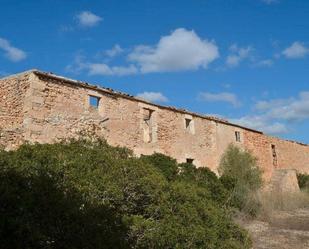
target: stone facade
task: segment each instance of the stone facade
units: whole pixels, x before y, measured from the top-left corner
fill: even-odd
[[[125,146],[133,150],[136,155],[149,154],[156,152],[164,153],[175,158],[180,162],[192,162],[198,166],[205,166],[216,172],[221,157],[228,145],[232,143],[249,150],[258,158],[259,164],[264,171],[265,178],[270,178],[274,169],[295,169],[299,171],[309,173],[309,146],[293,142],[267,136],[261,132],[230,123],[224,120],[200,115],[183,110],[154,104],[110,89],[98,87],[36,70],[32,70],[21,74],[7,77],[0,80],[0,144],[7,149],[14,149],[26,141],[44,143],[51,143],[63,138],[76,137],[83,132],[92,133],[103,137],[112,145]]]

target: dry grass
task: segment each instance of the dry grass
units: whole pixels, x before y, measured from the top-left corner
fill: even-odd
[[[262,191],[248,199],[249,204],[252,203],[249,199],[255,198],[259,204],[259,215],[254,219],[248,219],[249,217],[244,214],[238,214],[236,221],[248,230],[253,241],[253,248],[258,249],[309,249],[309,192],[303,191],[297,191],[291,192],[279,190],[277,187],[276,190],[270,189]]]
[[[261,209],[259,217],[261,219],[264,221],[271,222],[274,215],[280,211],[291,211],[305,208],[309,208],[309,194],[301,191],[292,193],[285,192],[279,191],[274,191],[270,192],[263,192],[259,194],[259,198],[261,205]]]
[[[297,192],[293,193],[281,192],[264,192],[259,194],[258,197],[261,203],[261,211],[259,216],[253,220],[246,219],[238,220],[239,223],[248,230],[253,240],[253,248],[256,249],[309,249],[309,194],[306,192]]]
[[[305,230],[301,227],[292,227],[289,225],[290,229],[285,228],[287,223],[291,223],[291,221],[295,221],[295,223],[300,224],[299,221],[303,220],[306,216],[308,223],[309,214],[309,210],[298,210],[291,213],[286,211],[279,211],[277,215],[281,217],[281,224],[277,223],[276,224],[272,223],[264,222],[256,220],[247,221],[242,224],[249,232],[253,241],[253,249],[309,249],[309,231]],[[305,221],[303,221],[303,225],[306,225]]]

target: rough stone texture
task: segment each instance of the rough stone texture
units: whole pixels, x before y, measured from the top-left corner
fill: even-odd
[[[296,142],[283,140],[278,138],[267,136],[263,134],[256,133],[249,131],[245,131],[245,148],[252,152],[256,156],[258,160],[259,165],[263,170],[265,179],[268,180],[270,179],[272,175],[274,170],[279,169],[293,169],[303,173],[309,173],[309,146],[302,144]],[[275,145],[276,149],[277,161],[277,165],[273,165],[272,145]]]
[[[277,138],[270,137],[270,139],[271,143],[276,145],[277,149],[278,157],[278,168],[287,169],[296,169],[301,172],[307,172],[308,174],[309,166],[309,145],[305,146],[301,144],[295,142],[282,140]]]
[[[275,193],[281,192],[281,194],[290,193],[298,193],[300,190],[298,183],[296,170],[288,169],[276,169],[278,170],[274,170],[271,179],[270,184],[267,185],[265,190],[271,191]]]
[[[11,149],[16,147],[20,145],[23,141],[23,124],[24,118],[26,114],[25,108],[27,100],[28,93],[30,85],[29,76],[27,73],[22,75],[18,75],[0,81],[0,145]]]
[[[104,88],[99,88],[57,76],[36,71],[30,71],[25,73],[0,80],[0,116],[1,144],[8,149],[13,149],[26,141],[44,143],[50,143],[65,138],[78,136],[82,132],[92,133],[106,138],[109,143],[113,145],[125,146],[133,150],[136,155],[149,154],[160,152],[171,156],[184,163],[187,159],[194,159],[194,163],[198,166],[206,166],[216,172],[222,154],[231,142],[243,148],[252,151],[258,159],[260,167],[264,170],[266,180],[270,178],[274,169],[293,169],[309,173],[309,146],[266,136],[260,132],[236,125],[215,118],[205,117],[185,111],[153,104]],[[100,97],[98,109],[89,104],[89,96]],[[278,164],[274,168],[271,147],[273,143],[276,147]],[[240,132],[240,142],[235,140],[235,131]],[[186,126],[186,119],[191,120],[190,126]]]
[[[247,131],[245,131],[245,146],[248,150],[252,152],[254,156],[258,159],[258,163],[264,173],[264,178],[269,179],[270,178],[274,169],[272,158],[271,143],[269,137],[265,136],[265,135]]]

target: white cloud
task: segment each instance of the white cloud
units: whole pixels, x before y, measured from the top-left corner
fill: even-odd
[[[239,47],[235,44],[233,44],[230,48],[231,54],[227,57],[226,61],[226,65],[230,67],[236,67],[244,60],[250,57],[251,53],[253,50],[254,49],[250,46],[242,48],[243,47]]]
[[[261,112],[266,112],[265,115],[270,118],[275,119],[279,119],[284,120],[290,122],[302,121],[309,118],[309,91],[304,91],[299,93],[299,96],[296,98],[281,99],[277,99],[269,101],[261,101],[256,104],[256,109]]]
[[[170,35],[162,37],[156,46],[148,46],[140,45],[135,47],[132,52],[127,55],[127,60],[131,63],[126,66],[111,66],[106,64],[106,60],[103,62],[89,62],[79,56],[72,64],[67,66],[65,70],[77,73],[83,70],[88,70],[89,74],[94,75],[118,75],[120,76],[141,73],[184,71],[197,69],[201,67],[206,68],[213,61],[219,57],[219,53],[218,48],[213,41],[202,40],[194,31],[190,31],[180,28],[172,32]],[[124,51],[117,43],[113,48],[100,53],[96,60],[103,54],[104,54],[111,58],[123,53]]]
[[[162,93],[158,92],[145,92],[137,94],[137,98],[138,97],[145,100],[152,102],[168,102],[168,98],[163,95]]]
[[[303,58],[307,55],[309,54],[309,48],[306,47],[303,43],[295,41],[291,46],[287,48],[282,52],[285,57],[291,59],[296,59]]]
[[[284,134],[288,132],[289,131],[285,124],[278,122],[273,122],[266,117],[262,115],[254,115],[252,116],[245,116],[241,118],[231,120],[231,122],[253,129],[257,130],[262,131],[268,134]]]
[[[1,38],[0,39],[0,49],[1,49],[5,52],[5,56],[10,60],[14,62],[18,62],[26,58],[27,56],[27,54],[22,50],[11,45],[9,41],[5,39]]]
[[[90,75],[114,76],[121,76],[137,74],[138,73],[138,69],[133,65],[125,66],[111,66],[105,63],[96,63],[86,62],[85,57],[78,53],[75,57],[74,62],[66,67],[65,70],[69,72],[77,74],[83,71],[85,71]]]
[[[235,107],[239,107],[241,104],[236,95],[232,93],[224,92],[215,94],[215,93],[204,92],[200,92],[198,96],[199,99],[208,102],[226,102],[231,104]]]
[[[270,59],[267,59],[259,61],[253,65],[256,67],[269,67],[273,66],[274,62],[274,61]]]
[[[267,101],[260,101],[255,104],[255,109],[258,113],[254,115],[250,115],[242,117],[241,118],[232,120],[233,122],[255,129],[263,131],[266,133],[275,134],[281,134],[289,132],[287,126],[295,122],[305,121],[309,119],[309,91],[300,92],[298,96],[285,99],[275,99]]]
[[[99,75],[114,76],[112,75],[121,76],[130,75],[138,73],[138,69],[133,65],[125,66],[110,66],[104,63],[87,63],[86,65],[85,63],[85,68],[87,68],[89,73],[89,75]]]
[[[103,18],[99,16],[98,16],[93,13],[89,11],[83,11],[77,15],[77,19],[80,26],[85,27],[92,27],[96,25],[101,21],[103,20]]]
[[[107,60],[99,62],[89,62],[83,58],[78,58],[71,64],[66,67],[67,71],[78,73],[83,70],[88,70],[89,74],[94,75],[116,75],[120,76],[140,73],[161,72],[171,72],[193,70],[200,68],[206,68],[212,62],[219,57],[219,52],[215,42],[211,41],[203,40],[193,31],[189,31],[180,27],[174,31],[169,35],[163,36],[155,46],[148,46],[140,45],[135,47],[127,56],[127,60],[129,61],[129,65],[123,66],[111,66],[106,64]],[[124,51],[117,43],[113,48],[97,54],[96,61],[100,58],[102,54],[111,58],[123,53]]]
[[[79,50],[79,52],[75,54],[73,62],[65,67],[65,71],[76,74],[78,74],[83,70],[85,69],[85,65],[84,61],[85,59],[81,52]]]
[[[200,68],[200,67],[205,68],[212,62],[219,57],[219,52],[215,42],[201,39],[194,31],[190,31],[183,28],[180,28],[175,30],[169,35],[161,37],[157,45],[151,46],[140,45],[134,48],[134,51],[128,55],[129,61],[137,63],[142,73],[159,72],[166,72],[177,71],[194,70]]]
[[[110,49],[105,51],[106,55],[110,57],[114,57],[122,53],[123,51],[123,49],[119,46],[121,45],[116,44]]]

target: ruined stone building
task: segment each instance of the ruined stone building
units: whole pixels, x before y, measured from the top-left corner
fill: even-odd
[[[14,149],[26,141],[44,143],[50,143],[63,138],[73,137],[83,131],[91,132],[103,137],[112,145],[125,146],[133,150],[136,155],[149,154],[160,152],[175,158],[180,162],[191,162],[198,166],[205,166],[216,172],[221,157],[227,146],[231,143],[250,150],[258,159],[259,166],[263,169],[266,178],[270,178],[274,169],[295,169],[300,172],[309,172],[309,146],[295,142],[268,136],[259,131],[231,123],[217,118],[201,115],[184,110],[155,104],[106,88],[96,86],[47,73],[35,70],[31,70],[20,74],[7,77],[0,79],[0,144],[7,149]]]

